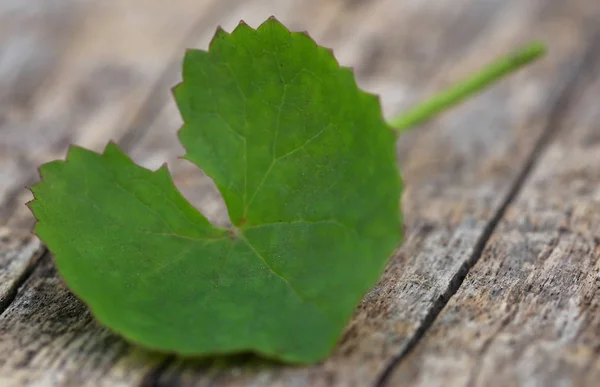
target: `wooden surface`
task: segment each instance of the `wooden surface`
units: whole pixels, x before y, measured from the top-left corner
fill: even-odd
[[[596,385],[600,372],[600,116],[600,4],[595,0],[394,0],[362,1],[176,0],[168,4],[157,0],[9,0],[0,2],[0,356],[0,386],[373,386]],[[342,64],[354,67],[361,87],[380,94],[387,117],[480,67],[491,59],[533,38],[548,42],[549,57],[436,120],[400,138],[397,150],[407,189],[403,199],[407,239],[393,256],[378,285],[365,297],[334,354],[321,364],[301,368],[262,363],[251,356],[183,361],[146,352],[128,344],[93,321],[85,306],[68,291],[55,272],[51,255],[29,232],[34,221],[24,204],[31,196],[23,187],[36,181],[38,164],[63,157],[70,142],[99,150],[112,138],[140,164],[154,169],[166,160],[180,190],[214,222],[224,221],[224,206],[211,181],[191,165],[175,158],[183,152],[174,134],[181,123],[168,89],[178,81],[180,60],[186,47],[205,48],[217,24],[230,31],[241,18],[255,27],[272,13],[293,30],[306,30],[321,44],[332,48]]]

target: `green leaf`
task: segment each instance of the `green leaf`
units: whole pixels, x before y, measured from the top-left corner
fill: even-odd
[[[42,182],[31,188],[37,198],[29,205],[38,220],[35,231],[54,254],[58,270],[74,293],[87,303],[98,320],[130,340],[155,350],[186,355],[212,355],[251,351],[288,362],[315,362],[330,354],[361,298],[377,280],[390,254],[402,239],[399,199],[402,186],[395,159],[395,133],[383,120],[378,98],[358,90],[351,69],[340,67],[329,50],[318,46],[304,33],[291,33],[273,18],[255,30],[242,23],[230,34],[218,30],[208,51],[188,50],[183,65],[183,81],[173,91],[185,123],[179,137],[187,152],[185,157],[211,176],[225,199],[232,226],[228,228],[214,227],[176,189],[165,166],[154,172],[138,167],[111,142],[102,155],[75,146],[69,150],[66,162],[57,161],[41,166]]]

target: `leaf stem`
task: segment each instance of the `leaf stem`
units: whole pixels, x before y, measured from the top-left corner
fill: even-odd
[[[506,75],[515,71],[544,55],[546,51],[544,44],[540,42],[532,42],[527,45],[520,48],[505,56],[498,59],[467,78],[460,81],[422,103],[415,106],[397,116],[390,121],[390,125],[396,129],[399,134],[415,126],[433,118],[438,114],[456,105],[464,100],[464,99],[480,92],[486,87],[502,78]]]

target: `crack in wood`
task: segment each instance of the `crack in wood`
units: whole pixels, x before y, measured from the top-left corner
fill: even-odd
[[[9,308],[12,303],[17,297],[20,288],[22,287],[32,274],[38,265],[38,264],[49,252],[45,245],[41,245],[43,246],[31,256],[27,263],[25,270],[23,270],[18,278],[13,282],[8,290],[4,299],[0,299],[0,316],[1,318],[5,311]]]
[[[533,149],[529,155],[502,203],[483,231],[476,244],[471,255],[454,275],[445,291],[440,295],[426,315],[422,323],[400,353],[389,362],[375,382],[375,387],[382,387],[387,386],[393,372],[399,365],[417,346],[431,327],[452,296],[459,290],[467,275],[482,255],[488,242],[509,206],[513,203],[545,150],[563,126],[564,113],[568,110],[576,96],[581,85],[585,83],[600,59],[600,30],[594,30],[590,35],[590,44],[586,47],[577,65],[559,93],[549,112],[546,127],[537,140]]]

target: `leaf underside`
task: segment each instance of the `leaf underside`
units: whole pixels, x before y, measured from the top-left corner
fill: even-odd
[[[173,92],[185,123],[178,135],[186,150],[185,157],[211,176],[225,199],[232,226],[228,228],[215,227],[179,194],[165,166],[153,172],[136,165],[112,142],[101,155],[75,146],[69,150],[66,162],[56,161],[41,166],[42,181],[32,188],[36,199],[29,205],[38,220],[35,231],[54,254],[59,272],[73,292],[88,304],[97,320],[132,341],[150,349],[184,355],[210,355],[252,351],[270,358],[301,363],[319,361],[331,352],[364,293],[375,284],[388,258],[402,238],[399,205],[401,183],[395,160],[395,135],[383,120],[378,98],[358,90],[351,70],[339,66],[330,51],[315,44],[306,34],[290,32],[272,17],[255,30],[242,23],[230,34],[218,29],[208,51],[188,50],[183,63],[183,81]]]

